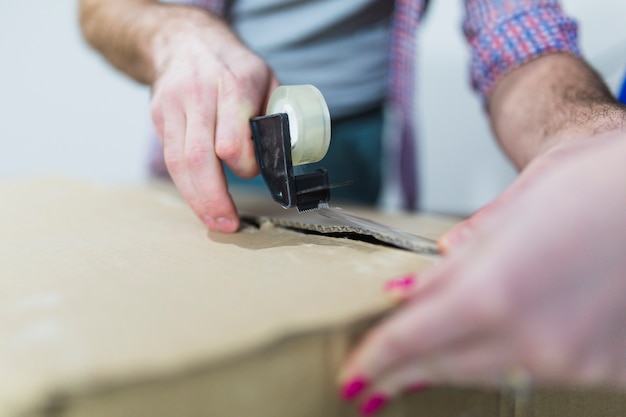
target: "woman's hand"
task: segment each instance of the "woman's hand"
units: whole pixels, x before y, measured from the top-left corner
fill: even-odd
[[[567,144],[537,158],[500,198],[442,240],[447,255],[440,263],[422,275],[415,287],[408,286],[404,304],[399,311],[369,333],[344,364],[340,377],[345,398],[360,400],[365,415],[378,408],[387,400],[408,389],[436,384],[473,385],[499,385],[522,377],[538,384],[596,384],[626,386],[626,130]]]

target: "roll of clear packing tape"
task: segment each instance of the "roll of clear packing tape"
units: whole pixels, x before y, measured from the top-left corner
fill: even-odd
[[[325,100],[321,92],[312,85],[279,86],[271,96],[267,108],[267,114],[285,113],[288,115],[291,141],[292,162],[293,166],[311,163],[320,161],[326,154],[330,143],[331,125],[329,111]]]

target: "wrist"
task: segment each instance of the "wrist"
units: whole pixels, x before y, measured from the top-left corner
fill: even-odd
[[[169,66],[181,60],[186,60],[185,56],[193,56],[200,57],[207,56],[207,48],[214,47],[222,42],[223,36],[228,34],[228,30],[220,19],[201,9],[193,7],[183,6],[161,5],[162,11],[160,18],[155,19],[155,29],[148,45],[148,55],[152,70],[150,81],[152,85],[159,75],[166,71]]]
[[[549,152],[553,149],[560,147],[569,143],[592,138],[605,133],[616,131],[620,131],[626,128],[626,106],[616,102],[608,103],[589,103],[588,107],[581,106],[572,112],[571,121],[553,130],[549,136],[545,138],[537,149],[535,157]]]
[[[552,54],[541,57],[518,68],[499,80],[489,100],[489,112],[494,132],[508,156],[519,169],[523,168],[534,158],[567,141],[573,141],[626,126],[626,107],[617,102],[599,76],[579,58],[564,54]]]

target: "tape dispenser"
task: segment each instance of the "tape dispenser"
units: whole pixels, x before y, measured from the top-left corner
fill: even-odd
[[[352,182],[330,185],[327,169],[321,168],[312,172],[294,175],[294,167],[320,161],[326,154],[330,144],[331,126],[329,110],[322,94],[317,88],[311,85],[279,86],[271,96],[267,107],[266,116],[252,118],[250,122],[257,160],[261,174],[274,200],[286,208],[296,207],[299,212],[320,208],[327,208],[330,197],[330,189],[349,184]]]

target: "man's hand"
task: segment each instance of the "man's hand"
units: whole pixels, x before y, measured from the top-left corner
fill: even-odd
[[[430,384],[497,385],[527,378],[535,384],[626,386],[626,235],[626,130],[566,143],[545,154],[532,163],[508,192],[492,204],[484,216],[472,225],[468,237],[448,246],[448,253],[442,262],[419,277],[418,287],[408,289],[403,307],[369,334],[346,362],[341,373],[341,381],[352,398],[358,397],[366,404],[392,397],[412,387],[424,387]]]
[[[279,84],[272,71],[261,59],[242,44],[225,22],[205,11],[191,7],[166,5],[144,0],[123,1],[119,0],[83,0],[81,4],[81,21],[86,38],[107,57],[111,63],[137,80],[152,85],[151,114],[164,149],[164,160],[174,182],[195,213],[210,229],[233,233],[239,226],[239,218],[227,188],[222,163],[226,164],[236,174],[243,177],[252,177],[258,173],[248,119],[262,113],[271,93]]]
[[[278,83],[269,67],[258,57],[245,48],[229,33],[220,33],[224,28],[194,28],[177,34],[158,50],[158,62],[151,107],[152,116],[164,149],[164,160],[174,182],[194,211],[210,229],[225,232],[235,232],[239,226],[237,212],[228,192],[221,162],[225,163],[236,174],[242,177],[252,177],[258,173],[248,119],[262,113],[270,94]]]

